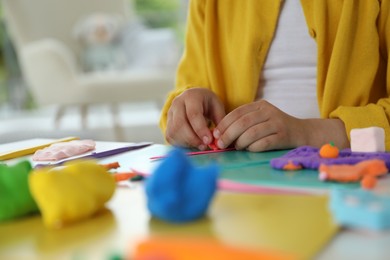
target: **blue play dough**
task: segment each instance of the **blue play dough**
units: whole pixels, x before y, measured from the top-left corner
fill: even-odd
[[[218,165],[214,164],[200,167],[195,167],[190,161],[184,151],[179,148],[172,149],[146,182],[146,193],[148,202],[147,206],[152,216],[156,217],[169,222],[185,222],[194,220],[203,216],[207,210],[210,202],[216,190],[218,177],[220,171]]]

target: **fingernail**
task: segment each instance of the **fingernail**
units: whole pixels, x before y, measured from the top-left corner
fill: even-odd
[[[214,138],[218,139],[220,136],[220,131],[218,129],[214,129],[213,134]]]
[[[206,136],[204,136],[203,139],[203,143],[207,145],[207,143],[208,145],[210,141],[208,137]]]
[[[224,148],[224,144],[222,140],[218,140],[217,143],[218,148],[223,149]]]
[[[204,144],[198,146],[198,150],[204,151],[205,149],[206,151],[206,145],[202,145]]]

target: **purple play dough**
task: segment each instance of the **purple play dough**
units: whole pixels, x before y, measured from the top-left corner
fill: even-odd
[[[322,164],[332,165],[335,164],[347,164],[352,165],[365,160],[374,159],[380,159],[385,161],[387,168],[390,169],[390,153],[384,152],[353,152],[349,149],[344,149],[339,152],[338,158],[323,158],[319,156],[319,149],[314,147],[308,146],[303,146],[292,150],[288,152],[284,155],[278,158],[275,158],[270,161],[271,166],[276,169],[283,169],[284,166],[290,162],[295,165],[299,165],[303,168],[310,169],[318,169],[319,165]]]

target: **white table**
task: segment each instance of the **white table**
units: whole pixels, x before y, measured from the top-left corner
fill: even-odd
[[[146,208],[146,201],[142,183],[134,183],[123,187],[119,187],[113,198],[108,204],[109,212],[99,218],[93,219],[86,223],[58,231],[48,231],[43,227],[39,215],[13,222],[0,223],[0,258],[4,257],[37,259],[44,258],[60,258],[103,259],[119,252],[123,253],[124,249],[131,251],[136,241],[149,235],[163,233],[168,229],[176,233],[182,233],[181,229],[165,225],[156,220],[152,220]],[[378,233],[363,231],[342,229],[315,258],[320,260],[333,259],[390,259],[390,231]],[[211,219],[198,223],[190,224],[182,228],[183,233],[204,232],[210,228],[210,223],[214,225],[225,218],[223,206],[227,199],[222,194],[217,200],[216,205],[211,211]],[[149,158],[143,158],[136,152],[131,152],[102,160],[102,163],[111,162],[115,160],[121,161],[121,170],[127,171],[136,164],[139,169]],[[243,231],[240,238],[240,233],[234,237],[214,231],[213,236],[223,240],[256,246],[256,234],[252,237]],[[51,139],[33,139],[24,141],[0,145],[0,153],[7,151],[43,143]],[[97,150],[104,150],[126,146],[129,143],[105,142],[97,142]],[[390,189],[389,177],[380,182],[380,188]],[[6,162],[11,164],[24,158],[17,158]],[[161,153],[164,153],[164,146],[161,146]],[[27,155],[24,159],[31,159]],[[125,205],[132,205],[127,209]],[[146,165],[145,171],[150,166]]]

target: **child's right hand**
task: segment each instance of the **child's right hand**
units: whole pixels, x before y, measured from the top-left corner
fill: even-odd
[[[213,136],[209,128],[210,121],[216,125],[219,123],[226,114],[223,104],[216,94],[210,90],[205,88],[192,88],[187,90],[173,100],[172,104],[168,112],[167,122],[166,139],[170,144],[185,147],[197,148],[204,151],[213,140]]]

